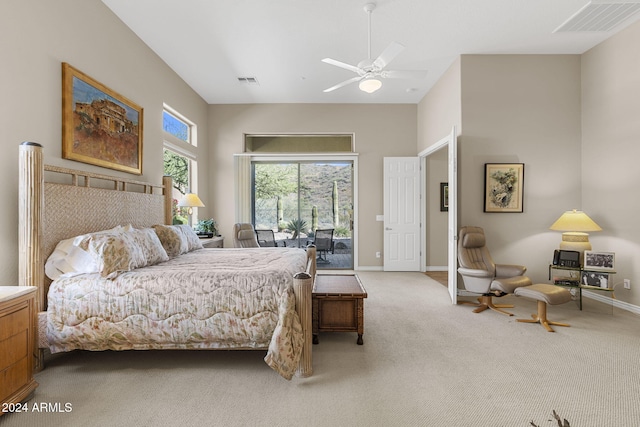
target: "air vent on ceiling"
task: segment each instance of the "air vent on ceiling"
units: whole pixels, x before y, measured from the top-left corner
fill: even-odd
[[[609,31],[622,22],[640,10],[640,0],[595,0],[590,2],[552,32],[604,32]]]
[[[257,79],[254,77],[238,77],[238,81],[242,84],[258,85],[259,84]]]

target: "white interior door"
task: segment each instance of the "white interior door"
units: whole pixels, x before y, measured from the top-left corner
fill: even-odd
[[[420,243],[420,159],[416,157],[393,157],[384,159],[384,271],[420,271]]]

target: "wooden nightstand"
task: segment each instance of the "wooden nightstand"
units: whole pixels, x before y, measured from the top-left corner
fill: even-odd
[[[36,330],[36,317],[35,305],[36,287],[28,286],[0,286],[0,403],[19,403],[28,398],[38,385],[33,378],[33,369],[35,360]],[[0,410],[0,415],[4,414]]]
[[[204,248],[223,248],[224,237],[222,236],[214,236],[216,237],[208,238],[201,238],[200,240]]]

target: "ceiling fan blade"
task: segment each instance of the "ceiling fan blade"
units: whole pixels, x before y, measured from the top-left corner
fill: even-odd
[[[424,79],[427,75],[428,72],[425,70],[383,70],[380,74],[382,78],[399,79]]]
[[[325,58],[321,61],[328,64],[352,71],[359,74],[361,73],[361,69],[355,66],[348,64],[329,58]]]
[[[393,42],[374,60],[373,65],[381,69],[385,67],[405,48],[401,43]]]
[[[324,93],[330,92],[343,87],[347,85],[358,81],[363,79],[365,77],[357,76],[342,82],[327,89],[323,90]]]

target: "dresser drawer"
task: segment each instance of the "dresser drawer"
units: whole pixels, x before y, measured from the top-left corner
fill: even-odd
[[[8,397],[15,393],[14,392],[30,382],[31,375],[28,357],[24,357],[16,363],[8,367],[0,372],[0,382],[3,386],[0,392],[0,402],[5,402]]]
[[[27,356],[28,352],[28,330],[25,330],[5,340],[0,341],[0,346],[3,350],[0,354],[0,369],[3,369],[15,363],[19,360]]]
[[[0,342],[1,342],[21,331],[28,330],[30,323],[30,314],[29,307],[27,302],[23,302],[23,303],[11,308],[7,313],[0,316]]]
[[[35,337],[37,333],[35,322],[35,288],[31,287],[5,286],[0,286],[0,402],[4,404],[22,402],[30,396],[38,385],[33,378],[33,368],[35,360]],[[0,411],[0,416],[4,414]]]

